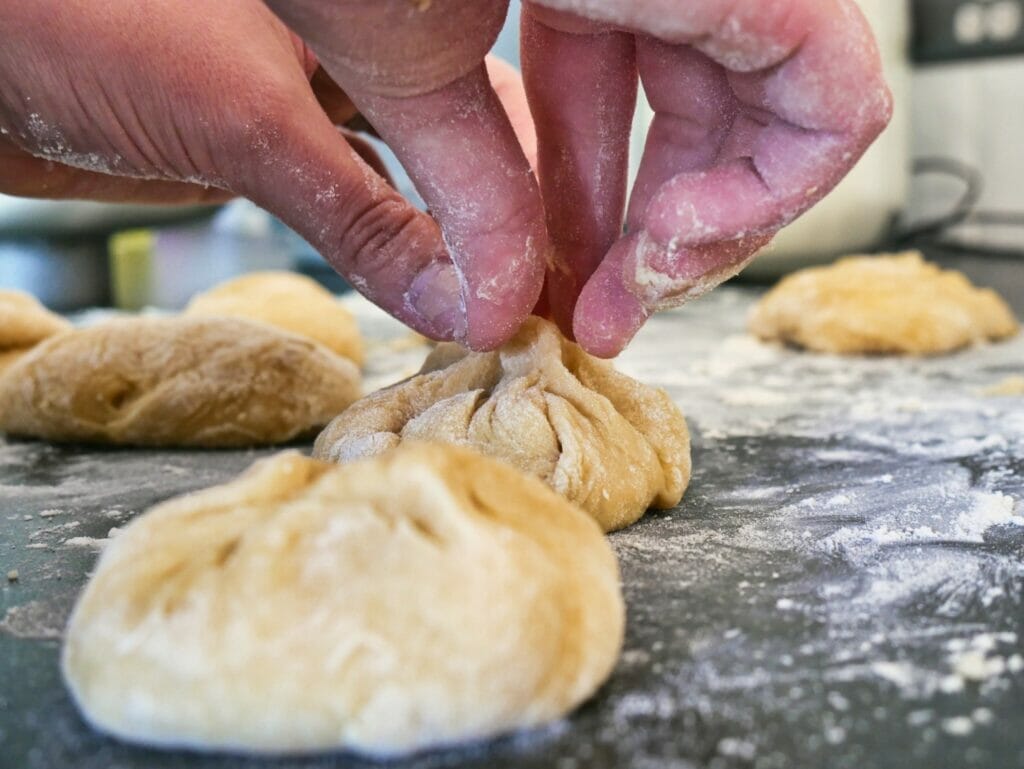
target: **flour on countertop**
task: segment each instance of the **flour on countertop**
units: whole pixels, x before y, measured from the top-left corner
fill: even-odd
[[[845,358],[806,354],[760,343],[743,332],[752,294],[728,286],[691,305],[653,318],[617,365],[625,373],[666,389],[687,415],[694,437],[694,478],[680,508],[650,513],[640,524],[610,537],[620,562],[629,615],[624,650],[617,669],[596,700],[551,729],[486,747],[416,759],[409,767],[518,765],[584,769],[599,752],[604,766],[677,767],[780,769],[797,766],[863,769],[866,750],[921,750],[932,765],[997,766],[992,747],[1018,744],[1024,729],[1024,614],[1024,411],[1019,398],[983,396],[984,389],[1022,371],[1024,338],[935,359]],[[224,481],[267,452],[107,454],[0,440],[0,498],[15,500],[6,524],[20,533],[7,568],[19,568],[23,582],[0,594],[8,607],[0,631],[34,616],[26,589],[47,574],[73,589],[98,555],[92,547],[70,547],[65,541],[81,537],[98,542],[157,500]],[[409,331],[358,297],[345,298],[369,341],[366,389],[390,384],[417,370],[430,346],[399,342]],[[73,520],[79,528],[31,534]],[[33,622],[36,629],[60,628],[62,622]],[[48,508],[65,511],[56,520],[41,516]]]
[[[745,304],[738,292],[717,292],[685,310],[694,333],[683,333],[668,316],[656,316],[618,363],[626,373],[666,388],[686,414],[696,436],[694,484],[682,507],[691,527],[661,517],[612,537],[625,569],[628,600],[631,580],[664,585],[690,629],[703,608],[713,616],[726,586],[733,583],[748,608],[711,627],[721,641],[695,650],[691,662],[660,674],[677,714],[704,703],[735,715],[768,711],[819,724],[821,744],[856,725],[821,692],[822,682],[853,688],[883,687],[911,705],[954,694],[1011,703],[1006,687],[1024,687],[1024,680],[1008,666],[1024,649],[1017,635],[994,632],[992,649],[968,648],[971,678],[962,677],[964,662],[943,650],[942,642],[976,638],[986,624],[1020,623],[1024,591],[1024,516],[1024,410],[1012,398],[986,398],[979,391],[1024,358],[1024,337],[933,359],[853,358],[809,354],[764,344],[742,332]],[[629,699],[629,712],[665,712],[665,691],[654,686],[649,703]],[[792,642],[760,640],[766,625],[795,622]],[[879,692],[877,709],[891,714],[893,701]],[[646,611],[631,604],[632,613],[646,618]]]

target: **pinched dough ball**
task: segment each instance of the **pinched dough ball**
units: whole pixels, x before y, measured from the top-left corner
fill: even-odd
[[[6,370],[0,380],[0,432],[50,440],[134,445],[220,447],[281,443],[314,432],[359,396],[360,376],[354,364],[310,340],[260,323],[228,318],[123,319],[55,336],[34,348]]]
[[[539,478],[592,515],[607,532],[635,523],[651,505],[667,509],[679,503],[691,476],[689,435],[684,418],[665,392],[646,386],[614,370],[610,363],[593,358],[568,340],[548,321],[531,317],[513,340],[498,352],[470,354],[453,344],[438,346],[419,375],[359,401],[336,418],[317,439],[314,456],[340,462],[381,453],[409,438],[463,445],[505,461]]]
[[[102,730],[128,740],[158,745],[268,752],[350,749],[383,757],[488,736],[556,720],[590,696],[610,673],[622,642],[624,613],[615,558],[595,522],[541,484],[498,462],[452,447],[419,443],[356,465],[337,467],[288,452],[258,463],[235,482],[163,503],[131,523],[106,549],[70,620],[63,655],[64,676],[86,719]]]
[[[22,292],[10,290],[0,290],[0,351],[30,347],[55,334],[73,328],[69,322],[48,310],[35,297]]]
[[[72,328],[70,323],[47,309],[31,295],[22,292],[10,290],[0,290],[0,372],[31,347],[49,337]]]
[[[305,276],[287,272],[257,272],[230,280],[194,297],[185,310],[185,315],[200,316],[220,315],[261,321],[313,339],[340,355],[347,357],[361,366],[364,356],[362,339],[355,318],[334,296],[315,281]]]
[[[891,255],[848,257],[831,266],[803,270],[786,278],[757,304],[750,318],[750,331],[764,340],[779,341],[816,351],[840,354],[901,354],[922,355],[948,353],[983,340],[997,340],[1013,336],[1019,328],[1011,310],[993,290],[975,288],[961,273],[943,270],[924,261],[917,251]]]

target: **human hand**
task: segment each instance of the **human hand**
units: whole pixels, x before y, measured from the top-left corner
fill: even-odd
[[[592,353],[610,358],[619,352],[653,312],[700,295],[740,271],[780,228],[796,218],[834,188],[888,123],[892,108],[874,38],[853,0],[536,0],[524,3],[522,25],[523,73],[538,133],[538,168],[554,255],[543,304],[563,328]],[[622,236],[630,128],[639,74],[655,115],[626,217],[627,234]]]
[[[99,3],[88,0],[0,0],[5,41],[0,50],[0,190],[22,195],[158,202],[206,202],[243,194],[281,218],[311,242],[362,293],[416,329],[437,339],[458,338],[479,349],[496,346],[512,335],[534,306],[543,280],[547,241],[537,184],[482,62],[504,18],[506,2],[472,3],[437,0],[426,11],[407,1],[283,2],[274,4],[316,47],[329,39],[342,47],[328,50],[329,69],[344,79],[341,90],[324,74],[309,47],[259,0],[121,0]],[[365,147],[335,128],[361,110],[403,159],[437,219],[415,210],[364,161]],[[526,104],[508,69],[494,64],[490,73],[524,139],[528,139]],[[321,11],[344,27],[338,32],[319,18]]]

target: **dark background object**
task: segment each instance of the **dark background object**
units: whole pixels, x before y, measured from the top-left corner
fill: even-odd
[[[110,278],[105,235],[46,238],[36,237],[0,239],[0,289],[14,289],[32,294],[52,310],[64,312],[109,305],[111,299]]]
[[[913,40],[912,53],[915,61],[921,63],[937,63],[961,60],[1024,54],[1024,3],[1020,0],[913,0]]]

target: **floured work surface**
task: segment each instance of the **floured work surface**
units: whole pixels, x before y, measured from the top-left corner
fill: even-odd
[[[851,767],[1004,767],[1024,765],[1024,485],[1024,398],[984,394],[1024,369],[1024,339],[935,359],[841,359],[787,351],[757,343],[742,330],[753,296],[728,287],[688,308],[656,318],[619,364],[624,373],[667,388],[691,420],[694,436],[694,480],[680,509],[650,513],[639,524],[610,538],[621,560],[629,616],[625,651],[608,685],[574,717],[545,730],[466,750],[428,755],[401,766],[426,767],[667,767]],[[104,541],[136,513],[165,498],[229,479],[266,451],[203,452],[82,449],[0,443],[0,749],[0,766],[21,768],[198,767],[213,769],[380,766],[340,756],[274,762],[140,750],[92,734],[73,710],[57,672],[58,636],[72,601]],[[367,338],[367,391],[414,372],[426,350],[362,302],[353,302]]]

